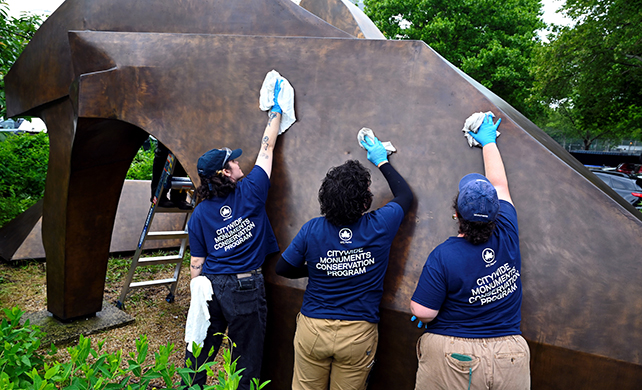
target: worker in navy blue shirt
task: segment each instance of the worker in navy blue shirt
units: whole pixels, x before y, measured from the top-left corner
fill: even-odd
[[[373,365],[378,342],[379,307],[383,291],[383,282],[388,263],[392,242],[413,200],[412,192],[405,181],[389,163],[386,150],[378,139],[366,137],[363,143],[369,160],[378,167],[386,179],[395,197],[392,201],[372,212],[368,212],[373,196],[369,188],[371,183],[370,172],[354,159],[329,170],[321,185],[318,196],[323,216],[310,220],[303,226],[277,263],[276,274],[291,278],[309,276],[301,311],[298,315],[294,346],[295,356],[292,389],[365,389],[368,376]]]
[[[202,274],[211,281],[213,293],[209,306],[210,324],[201,354],[196,361],[188,346],[185,359],[191,361],[191,367],[201,366],[208,361],[214,361],[223,337],[214,333],[224,333],[228,328],[228,336],[235,344],[232,359],[238,358],[238,368],[244,368],[239,389],[249,390],[251,379],[260,377],[267,315],[264,281],[261,269],[267,255],[279,251],[276,239],[265,210],[272,169],[273,154],[281,119],[281,109],[276,101],[279,85],[277,81],[275,92],[275,104],[269,113],[269,119],[261,140],[261,146],[253,169],[245,178],[237,160],[243,151],[226,148],[210,150],[200,157],[197,164],[200,181],[196,196],[200,202],[195,208],[188,225],[191,255],[190,270],[192,279]],[[203,386],[207,379],[204,371],[195,375],[194,383]],[[210,348],[214,348],[214,353],[208,357]]]
[[[530,389],[530,350],[520,331],[522,294],[521,267],[517,215],[510,195],[506,173],[496,141],[497,130],[501,119],[494,123],[491,115],[487,115],[477,133],[470,133],[482,146],[485,176],[472,172],[461,179],[454,206],[459,227],[457,236],[449,238],[429,254],[410,303],[411,310],[420,327],[426,322],[426,331],[418,341],[417,352],[419,362],[415,390],[442,389],[500,389],[515,390]]]

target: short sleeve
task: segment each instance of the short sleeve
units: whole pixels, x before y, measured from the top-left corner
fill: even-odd
[[[434,250],[429,256],[424,266],[415,291],[412,297],[412,301],[431,309],[439,311],[445,299],[447,294],[446,280],[443,269]]]
[[[394,202],[390,202],[373,212],[377,216],[376,220],[386,225],[393,236],[396,234],[403,220],[405,214],[402,208],[398,203]]]
[[[282,254],[282,258],[286,261],[291,265],[295,267],[302,267],[305,263],[307,248],[306,239],[307,233],[309,226],[309,221],[301,229],[297,234],[288,247]]]
[[[245,194],[254,198],[264,205],[267,201],[268,191],[270,187],[270,180],[266,172],[259,165],[255,165],[251,172],[246,177],[246,178],[240,181],[240,185],[244,186]]]
[[[195,210],[194,214],[188,223],[188,234],[189,238],[190,252],[192,256],[201,257],[206,257],[208,254],[203,235],[203,230],[198,217]]]
[[[516,210],[514,206],[510,203],[504,200],[500,200],[500,209],[498,218],[496,223],[501,225],[506,230],[513,233],[515,235],[519,235],[518,227],[518,223]]]

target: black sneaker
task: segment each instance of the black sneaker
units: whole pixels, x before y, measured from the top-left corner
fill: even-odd
[[[172,203],[173,205],[173,207],[177,207],[182,210],[191,210],[192,208],[191,204],[190,204],[185,201],[180,201],[176,203]]]
[[[158,207],[169,208],[173,208],[177,207],[175,204],[168,199],[166,198],[160,198],[157,204]]]

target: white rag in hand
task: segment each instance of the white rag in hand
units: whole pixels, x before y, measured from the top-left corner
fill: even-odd
[[[188,351],[192,352],[192,342],[195,342],[202,347],[204,341],[210,324],[209,318],[210,318],[207,301],[212,300],[213,289],[210,280],[204,276],[197,276],[190,281],[191,300],[186,322],[185,335]]]
[[[469,117],[466,120],[462,131],[467,139],[468,143],[470,147],[478,146],[481,147],[481,144],[470,135],[470,132],[477,133],[478,130],[484,119],[487,114],[494,118],[494,114],[490,111],[486,112],[478,112],[473,114]],[[498,137],[500,136],[500,132],[498,130],[496,136]]]
[[[363,127],[357,135],[357,139],[361,148],[365,150],[365,147],[360,143],[365,142],[365,137],[371,138],[370,139],[373,144],[375,136],[374,133],[371,129]],[[388,155],[389,155],[396,151],[396,149],[389,140],[381,143],[386,150]]]
[[[267,73],[260,90],[259,104],[261,111],[269,111],[274,105],[274,94],[275,84],[277,80],[283,80],[280,86],[281,88],[277,100],[282,110],[281,122],[280,124],[279,135],[285,132],[296,120],[294,108],[294,91],[288,80],[282,77],[277,71],[273,70]]]

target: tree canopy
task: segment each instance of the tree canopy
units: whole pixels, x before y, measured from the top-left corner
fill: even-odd
[[[486,0],[364,0],[365,12],[387,38],[422,40],[451,63],[488,88],[527,116],[533,115],[539,111],[540,104],[529,98],[534,80],[532,55],[534,50],[540,43],[537,30],[544,28],[545,24],[541,18],[542,12],[540,0],[506,0],[502,2]]]
[[[597,138],[612,138],[623,137],[640,138],[642,131],[642,28],[642,0],[567,0],[562,12],[574,20],[574,25],[557,27],[549,37],[550,42],[544,45],[538,53],[536,63],[536,92],[542,101],[553,107],[565,120],[568,132],[582,139],[586,150]]]
[[[42,22],[42,17],[28,13],[23,13],[17,18],[8,16],[9,8],[5,0],[0,0],[0,117],[6,118],[6,111],[4,81],[5,76],[31,39],[39,27]]]

